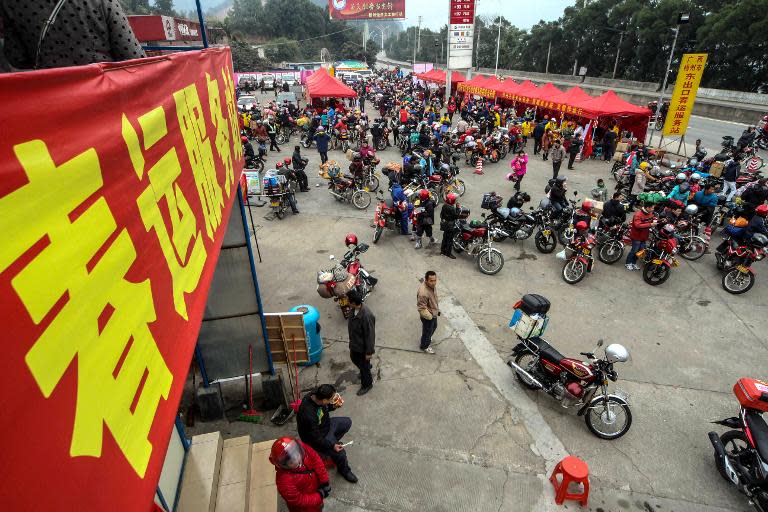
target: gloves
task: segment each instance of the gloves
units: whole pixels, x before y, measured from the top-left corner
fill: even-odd
[[[330,495],[331,489],[330,484],[331,483],[327,482],[323,484],[318,488],[318,491],[322,498],[324,499]]]

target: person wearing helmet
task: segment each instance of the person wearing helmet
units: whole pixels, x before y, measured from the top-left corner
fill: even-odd
[[[687,181],[683,181],[683,182],[676,185],[666,196],[668,200],[670,199],[680,201],[683,205],[687,205],[689,199],[690,193],[690,186]]]
[[[558,216],[564,209],[568,207],[568,201],[566,197],[567,187],[567,177],[560,175],[555,180],[550,180],[548,193],[555,216]]]
[[[698,192],[702,189],[701,175],[697,172],[693,172],[689,178],[689,182],[690,190],[689,197],[691,198]]]
[[[707,184],[702,191],[701,189],[693,195],[693,205],[697,206],[702,215],[702,220],[708,229],[718,202],[718,196],[715,192],[715,188],[714,184]]]
[[[452,254],[453,242],[456,232],[456,228],[455,224],[459,217],[459,211],[457,203],[456,205],[457,194],[451,192],[446,196],[446,200],[441,209],[440,216],[440,229],[443,233],[441,244],[441,254],[455,260],[455,256]]]
[[[747,186],[741,195],[741,197],[745,211],[745,216],[748,218],[752,216],[756,210],[756,208],[764,203],[768,200],[768,178],[762,178],[755,182]]]
[[[308,162],[308,159],[302,157],[300,145],[295,145],[294,151],[290,160],[299,184],[301,192],[307,192],[311,189],[308,188],[308,178],[305,169]]]
[[[581,222],[585,223],[586,227],[585,230],[589,228],[591,222],[594,204],[591,200],[585,199],[582,203],[579,209],[576,210],[573,215],[573,221],[575,225]]]
[[[346,452],[341,442],[345,434],[350,430],[353,421],[348,417],[331,417],[330,413],[340,407],[338,395],[334,386],[330,384],[323,384],[304,396],[296,414],[296,420],[297,428],[301,441],[312,448],[320,455],[331,459],[336,466],[338,473],[349,482],[357,483],[358,479],[349,466]]]
[[[758,234],[768,235],[768,224],[766,224],[766,217],[768,217],[768,205],[762,204],[755,208],[755,214],[750,220],[744,232],[745,239],[748,240]]]
[[[415,250],[422,248],[422,243],[421,238],[424,233],[429,237],[428,247],[436,242],[433,236],[434,212],[436,204],[429,191],[425,189],[421,189],[418,193],[418,197],[414,202],[414,212],[416,213],[417,225]]]
[[[269,460],[275,467],[275,482],[278,492],[285,501],[290,512],[320,512],[323,508],[324,499],[329,495],[331,490],[328,473],[321,458],[313,448],[298,439],[290,437],[281,437],[274,442],[270,451]]]
[[[391,195],[393,203],[397,208],[400,214],[400,219],[401,235],[411,235],[408,224],[413,209],[413,205],[408,200],[404,192],[399,179],[395,179],[392,184],[391,189]],[[396,172],[392,171],[389,176],[396,175]]]
[[[245,160],[246,160],[246,167],[254,160],[256,159],[255,151],[252,145],[249,140],[247,136],[242,136],[241,139],[243,147]]]
[[[277,131],[277,126],[272,116],[269,116],[267,121],[266,128],[267,134],[269,138],[270,142],[270,146],[269,151],[275,151],[280,152],[280,149],[276,141]]]
[[[650,234],[650,230],[654,223],[654,216],[649,205],[642,203],[640,209],[634,215],[631,223],[629,235],[632,245],[625,262],[626,269],[632,271],[640,268],[637,264],[637,252],[645,247]]]
[[[296,176],[294,175],[294,171],[283,161],[278,161],[275,166],[277,171],[278,176],[281,176],[285,183],[289,183],[290,180],[298,181]],[[286,198],[291,208],[293,214],[299,214],[294,193],[289,186],[286,190]]]

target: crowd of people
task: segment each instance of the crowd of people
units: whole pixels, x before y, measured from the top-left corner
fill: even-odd
[[[303,106],[271,101],[242,113],[244,145],[255,139],[263,156],[267,151],[281,151],[276,135],[283,129],[299,132],[304,149],[314,145],[323,164],[329,161],[328,151],[341,148],[344,140],[350,148],[349,178],[360,179],[366,166],[378,161],[375,150],[395,146],[401,151],[402,161],[385,167],[392,203],[401,211],[400,234],[413,237],[416,249],[438,243],[434,230],[436,215],[443,234],[439,252],[451,259],[455,224],[460,212],[457,193],[446,194],[439,215],[433,191],[418,187],[411,195],[405,192],[437,173],[454,174],[452,168],[462,156],[469,164],[498,161],[512,153],[506,178],[514,190],[506,206],[519,209],[531,197],[521,189],[531,158],[539,156],[552,164],[552,177],[546,186],[540,207],[551,208],[554,216],[568,214],[575,229],[573,244],[593,230],[627,224],[631,248],[624,263],[628,271],[638,270],[638,255],[652,236],[674,236],[678,223],[695,219],[706,227],[708,238],[715,210],[737,197],[741,205],[738,215],[745,217],[749,227],[739,235],[744,239],[768,233],[765,221],[768,210],[768,179],[758,179],[736,186],[742,171],[739,153],[725,163],[723,175],[717,179],[699,170],[695,159],[678,172],[662,170],[655,151],[623,132],[615,122],[595,128],[570,118],[539,116],[530,108],[523,110],[468,95],[452,95],[444,102],[444,89],[435,89],[395,72],[381,72],[357,86],[358,100],[325,100]],[[330,489],[326,466],[333,465],[348,482],[358,482],[348,463],[342,439],[352,426],[349,418],[331,416],[343,403],[333,386],[325,383],[303,398],[297,417],[299,438],[283,438],[274,443],[272,461],[277,467],[278,488],[292,510],[319,510]],[[600,178],[590,197],[574,208],[568,198],[568,179],[559,171],[564,161],[569,169],[588,155],[612,161],[620,141],[628,141],[629,146],[620,165],[616,190],[612,193]],[[375,316],[354,293],[348,294],[352,310],[349,320],[350,358],[360,372],[361,386],[357,395],[365,395],[373,387],[370,360],[375,351]],[[417,309],[422,325],[420,348],[424,353],[435,354],[430,342],[440,314],[434,272],[427,272],[417,294]],[[301,190],[306,190],[306,162],[297,145],[291,158],[285,158],[281,167],[300,174]],[[695,157],[701,160],[706,151],[698,140]]]

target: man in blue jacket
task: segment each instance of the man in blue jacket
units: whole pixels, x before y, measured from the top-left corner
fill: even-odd
[[[400,183],[395,181],[392,186],[391,193],[393,203],[400,213],[401,231],[401,235],[410,235],[408,227],[408,220],[413,207],[408,201]]]
[[[715,208],[717,207],[718,196],[715,192],[715,186],[709,183],[704,189],[697,192],[696,193],[693,198],[693,203],[697,205],[703,214],[702,219],[707,227],[711,223]]]
[[[328,151],[328,146],[330,138],[326,132],[324,127],[320,126],[317,130],[317,133],[314,137],[317,147],[319,153],[321,158],[321,164],[326,163],[328,159],[327,153]]]

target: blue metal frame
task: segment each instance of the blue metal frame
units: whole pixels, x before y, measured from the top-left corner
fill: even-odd
[[[203,386],[206,388],[210,386],[210,381],[208,377],[204,362],[204,358],[203,357],[198,343],[196,343],[194,353],[194,355],[201,373],[203,380]]]
[[[174,506],[171,510],[159,486],[156,487],[156,495],[161,503],[161,506],[168,512],[175,512],[178,504],[185,467],[187,459],[186,455],[189,450],[190,444],[190,440],[186,438],[186,435],[183,424],[178,414],[177,415],[174,422],[175,434],[179,436],[183,446],[185,454],[180,471],[178,483],[174,500]]]
[[[251,245],[250,238],[251,233],[248,228],[248,221],[246,217],[245,205],[243,199],[242,187],[238,183],[237,191],[238,201],[243,224],[246,245],[248,252],[251,271],[253,282],[255,288],[257,304],[259,310],[259,314],[269,367],[270,374],[274,376],[275,372],[267,333],[267,329],[264,317],[260,291],[255,265],[253,250]]]

